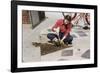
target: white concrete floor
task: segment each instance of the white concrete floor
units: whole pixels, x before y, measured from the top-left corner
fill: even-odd
[[[30,62],[45,61],[54,61],[69,60],[77,60],[86,59],[80,56],[86,52],[86,51],[90,49],[90,34],[89,30],[86,31],[82,29],[74,28],[73,28],[71,33],[77,36],[77,38],[74,38],[73,43],[73,47],[64,49],[62,50],[58,50],[60,51],[55,52],[42,56],[40,54],[41,51],[39,47],[37,48],[34,46],[32,44],[33,40],[35,42],[41,42],[39,38],[39,36],[42,29],[43,32],[44,28],[52,27],[55,23],[57,19],[62,18],[63,18],[62,13],[46,12],[46,16],[47,18],[35,28],[33,29],[31,29],[31,24],[23,24],[23,62]],[[71,50],[73,51],[73,55],[71,56],[62,56],[62,52],[67,50]],[[78,31],[82,31],[88,36],[79,36],[77,32]],[[82,21],[81,24],[83,24]]]

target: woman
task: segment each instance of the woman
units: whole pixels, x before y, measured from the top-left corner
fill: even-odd
[[[55,38],[60,39],[60,43],[61,42],[65,44],[72,44],[73,37],[70,35],[71,30],[72,26],[71,21],[71,16],[67,15],[63,18],[65,19],[61,19],[57,20],[56,24],[52,27],[52,31],[55,32],[57,32],[58,30],[55,30],[59,28],[59,34],[59,35],[51,33],[47,34],[48,39],[50,39],[51,43],[54,39]]]

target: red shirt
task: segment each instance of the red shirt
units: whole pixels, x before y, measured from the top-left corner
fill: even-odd
[[[68,33],[70,33],[72,25],[71,23],[66,24],[68,25],[63,25],[64,23],[63,24],[63,19],[59,19],[59,21],[58,19],[56,23],[52,28],[53,32],[54,30],[54,28],[60,27],[60,32],[63,32],[66,37]]]

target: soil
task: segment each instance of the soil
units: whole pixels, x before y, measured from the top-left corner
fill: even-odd
[[[67,45],[62,44],[64,45],[59,45],[59,46],[55,44],[47,43],[42,43],[32,42],[32,44],[36,47],[40,47],[41,49],[41,55],[44,55],[55,52],[56,51],[60,50],[70,47],[72,47]]]

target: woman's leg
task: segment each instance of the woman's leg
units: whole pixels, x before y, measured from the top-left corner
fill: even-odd
[[[73,37],[70,35],[69,35],[64,39],[64,43],[72,44]]]
[[[53,41],[54,38],[57,38],[58,40],[58,36],[57,35],[52,33],[48,33],[47,36],[48,39],[50,39],[50,41]]]
[[[64,35],[64,33],[60,32],[59,33],[59,38],[62,39]]]

